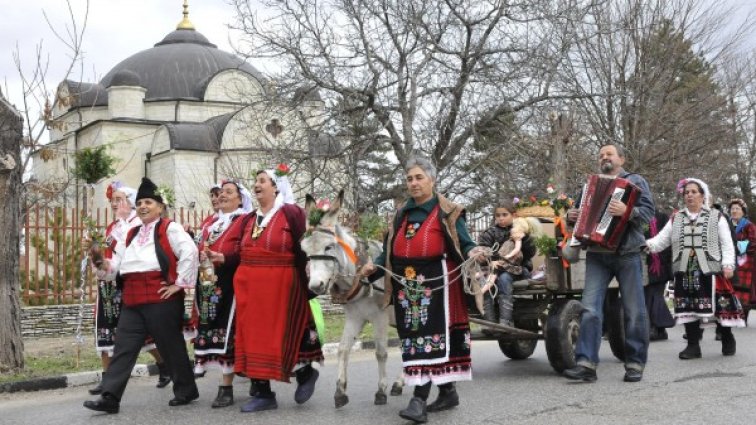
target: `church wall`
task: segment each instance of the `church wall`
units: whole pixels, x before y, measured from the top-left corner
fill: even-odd
[[[173,188],[175,195],[175,208],[188,208],[192,202],[195,202],[195,209],[202,210],[211,209],[209,199],[206,195],[211,185],[215,182],[214,173],[214,164],[216,155],[207,152],[179,151],[174,150],[156,155],[152,160],[150,166],[150,178],[158,185],[166,185]]]
[[[144,174],[145,164],[145,154],[150,151],[153,138],[157,126],[124,122],[105,122],[100,125],[85,129],[79,135],[78,144],[79,148],[105,145],[109,146],[108,153],[118,159],[114,165],[116,171],[115,175],[96,185],[95,190],[95,208],[108,206],[105,195],[106,187],[111,181],[118,180],[127,186],[137,188]]]
[[[145,118],[149,120],[173,122],[175,120],[176,108],[176,101],[159,101],[155,102],[151,101],[152,102],[144,102],[145,112]]]
[[[142,119],[145,117],[145,113],[143,100],[146,93],[146,89],[138,86],[113,86],[107,89],[108,93],[108,106],[110,114],[112,118],[129,118]]]
[[[264,99],[264,91],[262,86],[258,80],[245,72],[231,69],[223,71],[214,76],[206,88],[204,96],[204,101],[216,101],[252,104]]]
[[[75,131],[92,122],[98,120],[104,120],[109,119],[109,114],[107,106],[98,106],[96,107],[85,107],[72,110],[56,118],[55,122],[49,131],[49,140],[54,141],[60,140],[66,134]]]
[[[178,112],[178,121],[201,122],[205,121],[213,117],[237,111],[242,107],[237,104],[205,102],[195,102],[183,101],[179,103]]]

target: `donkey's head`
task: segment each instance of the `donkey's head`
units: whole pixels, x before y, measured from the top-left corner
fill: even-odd
[[[316,201],[311,195],[307,194],[305,208],[308,219],[308,234],[301,242],[302,249],[309,257],[309,288],[318,295],[323,294],[329,291],[332,285],[348,288],[356,271],[353,258],[356,241],[347,230],[338,225],[338,212],[343,202],[344,192],[340,191],[336,200],[332,204],[326,200]]]

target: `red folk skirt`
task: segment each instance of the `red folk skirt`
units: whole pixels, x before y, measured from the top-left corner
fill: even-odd
[[[235,360],[234,371],[240,375],[255,379],[289,382],[294,368],[299,363],[322,361],[323,357],[305,290],[298,281],[293,254],[272,252],[258,247],[242,247],[241,262],[234,276],[234,289],[237,301],[235,344]]]

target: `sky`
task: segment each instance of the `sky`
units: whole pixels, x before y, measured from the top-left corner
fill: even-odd
[[[133,54],[151,47],[175,28],[182,18],[182,0],[90,0],[86,31],[84,35],[82,60],[68,78],[88,82],[98,81],[115,65]],[[70,62],[70,52],[55,36],[44,19],[43,10],[47,13],[52,25],[58,32],[65,33],[70,24],[66,2],[62,0],[0,0],[0,69],[0,87],[5,97],[18,106],[22,105],[20,77],[13,60],[13,52],[20,52],[24,75],[31,75],[37,59],[35,53],[37,44],[42,43],[43,58],[49,60],[48,89],[51,93],[65,76],[65,68]],[[233,51],[232,45],[239,37],[227,27],[234,21],[234,10],[227,0],[189,0],[190,18],[196,29],[222,50]],[[749,12],[756,12],[756,0],[702,0],[707,1],[718,1],[740,7],[740,12],[732,18],[732,27]],[[70,0],[76,17],[81,21],[85,11],[86,0]],[[756,50],[756,30],[746,36],[745,45]],[[252,62],[255,67],[265,73],[266,68],[264,63]]]
[[[182,18],[183,0],[90,0],[88,17],[82,45],[82,60],[75,68],[69,79],[90,82],[98,81],[119,62],[140,51],[150,48],[175,28]],[[49,58],[48,89],[53,92],[65,75],[65,69],[71,61],[71,52],[56,37],[45,21],[44,10],[57,32],[64,33],[72,26],[65,0],[0,0],[0,66],[0,86],[5,97],[20,108],[22,103],[20,78],[13,59],[14,52],[20,52],[25,75],[31,75],[37,60],[36,55],[37,46],[41,43],[45,58]],[[196,29],[222,50],[233,52],[231,41],[238,38],[227,28],[234,18],[234,8],[224,0],[189,0],[189,17]],[[85,13],[86,0],[70,0],[75,15],[81,22]],[[264,66],[255,63],[256,68],[265,71]]]

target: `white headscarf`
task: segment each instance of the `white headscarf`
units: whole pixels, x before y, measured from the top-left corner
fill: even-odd
[[[226,183],[232,183],[236,185],[238,189],[242,203],[241,207],[229,213],[225,213],[220,209],[216,214],[218,218],[212,223],[208,229],[210,233],[214,232],[225,231],[225,230],[232,219],[237,216],[248,213],[252,210],[252,197],[250,191],[240,182],[228,180],[215,185],[214,187],[222,188],[222,185]]]
[[[711,197],[711,193],[707,184],[701,180],[696,178],[684,178],[685,183],[683,185],[683,192],[684,190],[684,186],[690,183],[696,183],[700,186],[704,193],[703,192],[704,197],[703,206],[708,209],[710,206]]]
[[[278,192],[272,209],[267,214],[263,214],[259,208],[257,211],[257,217],[264,217],[258,227],[265,227],[276,212],[285,204],[294,204],[295,200],[293,194],[290,183],[286,175],[277,175],[274,169],[266,169],[265,172],[275,184]]]
[[[137,192],[137,190],[129,187],[122,186],[122,187],[118,189],[118,191],[123,192],[126,196],[128,200],[131,205],[131,208],[134,209],[135,207]]]
[[[120,191],[125,195],[130,204],[132,209],[135,209],[136,198],[137,194],[137,190],[124,185],[119,181],[113,181],[110,185],[112,192]]]

